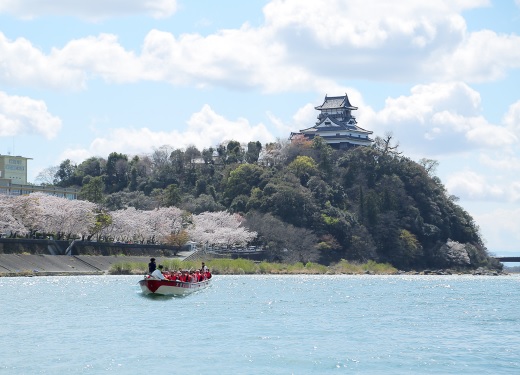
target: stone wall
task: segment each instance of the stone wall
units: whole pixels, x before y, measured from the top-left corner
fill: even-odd
[[[180,249],[176,247],[164,245],[137,244],[115,243],[109,243],[82,241],[75,241],[71,249],[71,255],[94,255],[111,256],[115,255],[138,256],[162,256],[169,257],[177,255]],[[64,255],[71,242],[67,241],[58,241],[42,239],[18,239],[0,238],[0,254],[25,254],[48,255]]]

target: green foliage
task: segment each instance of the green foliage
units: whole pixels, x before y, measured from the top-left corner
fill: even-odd
[[[89,178],[87,183],[83,185],[80,191],[79,195],[81,199],[87,200],[94,203],[103,203],[105,198],[104,199],[104,195],[105,185],[101,176],[96,176],[98,177]]]
[[[379,264],[372,261],[362,264],[352,264],[343,260],[339,263],[331,267],[311,262],[304,263],[300,262],[292,263],[273,263],[264,261],[259,263],[245,259],[240,258],[236,259],[204,259],[206,265],[214,275],[267,274],[360,274],[364,273],[385,274],[393,274],[398,271],[389,264]],[[115,274],[141,274],[147,272],[147,263],[131,262],[124,261],[113,265],[108,273]],[[168,259],[160,261],[166,271],[181,270],[194,270],[200,268],[200,262],[186,261],[182,261],[178,259]]]
[[[417,163],[402,155],[391,134],[383,138],[377,137],[373,147],[356,147],[345,150],[333,150],[320,136],[310,140],[298,138],[291,142],[280,141],[263,146],[258,142],[250,142],[245,146],[233,140],[202,151],[190,145],[185,151],[162,145],[150,155],[129,157],[123,154],[112,153],[105,159],[91,158],[76,166],[67,159],[56,168],[53,181],[61,186],[80,186],[83,199],[102,203],[108,211],[130,207],[149,210],[159,206],[177,206],[192,213],[226,210],[245,214],[248,228],[259,233],[255,245],[263,246],[268,260],[296,264],[341,264],[341,259],[361,263],[370,261],[388,263],[401,269],[426,268],[439,264],[439,249],[448,239],[473,246],[469,252],[472,268],[496,265],[489,256],[474,219],[448,193],[438,177],[433,175],[439,162],[424,158]],[[244,273],[251,272],[245,264],[241,269]],[[272,272],[283,272],[272,267]]]
[[[306,182],[310,177],[318,172],[315,160],[308,156],[297,156],[296,159],[291,162],[287,167],[287,169],[296,175],[301,180]]]
[[[64,187],[68,187],[81,184],[75,177],[75,174],[77,167],[76,165],[72,163],[68,158],[60,164],[58,169],[55,174],[53,183],[58,186]]]
[[[341,261],[331,267],[335,273],[354,274],[363,274],[367,273],[380,274],[393,274],[397,273],[397,269],[391,265],[387,263],[381,264],[371,260],[365,263],[351,263],[345,260],[341,260]]]
[[[260,184],[263,172],[263,168],[256,165],[248,164],[241,164],[229,173],[229,177],[225,183],[225,195],[229,202],[232,202],[237,196],[242,195],[249,196],[252,189]]]

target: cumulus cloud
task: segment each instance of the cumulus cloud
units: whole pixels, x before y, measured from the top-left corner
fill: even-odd
[[[516,69],[520,67],[520,36],[516,35],[501,35],[489,30],[483,30],[468,34],[455,49],[451,53],[438,56],[431,63],[429,68],[434,75],[439,78],[450,79],[459,79],[471,82],[486,82],[493,81],[504,78],[510,69]]]
[[[4,0],[0,2],[0,14],[5,13],[13,15],[20,18],[27,19],[51,15],[70,16],[76,16],[83,19],[96,20],[111,17],[145,14],[155,18],[163,18],[171,16],[177,10],[177,1],[175,0],[92,0],[87,1],[79,0]]]
[[[338,79],[380,79],[409,82],[425,75],[447,81],[462,78],[468,82],[488,81],[504,77],[510,69],[519,67],[520,55],[520,37],[513,35],[501,35],[485,30],[469,34],[460,11],[488,5],[488,1],[445,1],[427,2],[415,0],[391,5],[376,0],[312,2],[274,0],[264,7],[264,24],[254,28],[245,23],[240,28],[221,30],[206,36],[190,32],[177,36],[166,31],[152,30],[146,35],[140,51],[128,51],[115,35],[89,36],[71,41],[61,48],[57,46],[47,55],[23,38],[10,42],[0,33],[0,58],[8,63],[0,66],[0,79],[6,82],[33,85],[61,86],[68,89],[84,87],[86,78],[100,77],[110,82],[134,82],[138,80],[165,81],[175,85],[193,84],[200,87],[216,85],[244,89],[258,88],[265,92],[322,90]],[[123,8],[136,13],[152,9],[160,14],[172,14],[176,2],[166,0],[117,2],[106,8],[106,2],[60,2],[25,1],[3,2],[0,11],[18,14],[28,9],[38,14],[45,11],[60,14],[58,9],[67,14],[72,8],[85,15],[102,14],[100,9],[115,13]]]
[[[80,71],[102,77],[105,81],[121,83],[126,82],[133,82],[137,80],[143,75],[141,65],[139,60],[132,51],[127,51],[119,44],[117,36],[112,34],[101,34],[96,37],[89,37],[70,41],[63,49],[59,50],[54,49],[50,55],[49,59],[58,65],[73,71]]]
[[[446,185],[449,192],[454,195],[468,199],[482,199],[497,198],[502,197],[504,193],[500,186],[489,185],[486,181],[485,177],[474,172],[470,171],[466,171],[449,176]]]
[[[491,252],[497,255],[506,255],[510,252],[518,252],[518,243],[520,243],[520,231],[518,231],[518,224],[520,221],[520,209],[513,207],[498,207],[487,212],[474,215],[473,216],[475,220],[483,230],[483,236],[488,243],[493,243],[493,248],[488,248]]]
[[[54,138],[61,128],[62,124],[61,119],[52,115],[48,112],[46,104],[42,101],[20,96],[10,96],[5,93],[0,91],[0,136],[11,136],[27,134],[36,134],[41,135],[48,139]]]
[[[306,67],[315,73],[330,77],[342,77],[407,81],[428,75],[432,79],[450,80],[463,78],[469,82],[492,80],[503,77],[509,69],[518,67],[518,35],[501,35],[486,31],[469,34],[461,11],[490,6],[490,1],[407,1],[399,4],[372,0],[357,0],[346,2],[330,1],[325,5],[321,2],[307,2],[303,7],[301,1],[293,0],[285,1],[275,0],[264,7],[265,25],[287,48],[290,61]],[[481,54],[484,48],[487,54]]]
[[[392,131],[396,137],[411,152],[420,152],[434,155],[440,152],[445,153],[453,153],[482,148],[498,148],[518,143],[518,138],[509,127],[491,124],[481,115],[481,101],[480,94],[461,81],[450,83],[434,83],[427,85],[419,85],[412,87],[410,96],[401,96],[397,98],[388,98],[383,109],[377,112],[366,110],[360,117],[362,123],[377,134],[383,134],[388,131]]]
[[[55,50],[49,56],[45,55],[42,51],[34,47],[31,42],[24,38],[19,38],[13,41],[8,40],[0,31],[0,83],[13,86],[24,86],[41,87],[57,89],[66,88],[70,90],[77,90],[85,87],[86,74],[84,70],[76,67],[67,66],[64,62],[67,58],[63,58],[59,51]]]
[[[495,171],[499,170],[509,172],[520,172],[520,156],[513,153],[507,152],[500,152],[492,156],[486,153],[484,153],[479,156],[479,160],[480,164],[488,169]]]
[[[496,174],[488,175],[467,170],[465,171],[454,173],[448,176],[445,186],[450,193],[467,200],[482,201],[488,200],[493,201],[505,201],[513,203],[520,199],[520,180],[515,180],[506,175],[501,176]]]
[[[148,128],[118,128],[104,131],[104,135],[93,140],[88,149],[80,148],[68,148],[61,156],[61,160],[68,159],[80,162],[91,156],[105,156],[115,151],[131,155],[148,154],[159,145],[169,145],[176,149],[182,149],[194,145],[200,150],[206,148],[213,147],[230,140],[234,140],[244,144],[250,141],[259,141],[263,144],[276,141],[264,124],[260,123],[255,125],[250,124],[248,120],[241,118],[231,121],[215,112],[209,105],[204,105],[201,110],[191,116],[187,123],[187,128],[183,131],[175,130],[169,131],[155,131]]]
[[[503,120],[506,126],[513,132],[518,136],[520,137],[520,101],[516,101],[518,102],[512,104],[509,108],[507,113],[505,115]]]

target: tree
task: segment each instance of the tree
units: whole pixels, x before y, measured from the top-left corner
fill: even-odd
[[[313,139],[312,144],[312,148],[318,152],[318,157],[320,169],[326,174],[328,175],[332,173],[333,165],[333,160],[332,156],[333,154],[333,150],[331,146],[325,142],[325,140],[321,137],[318,136]]]
[[[43,186],[47,185],[51,185],[55,183],[56,175],[59,169],[59,166],[53,166],[44,169],[38,173],[37,177],[35,178],[35,182]]]
[[[354,227],[352,231],[350,241],[350,245],[347,250],[346,257],[349,260],[355,260],[360,262],[364,262],[370,260],[378,261],[377,248],[371,235],[369,231],[363,225],[359,225]]]
[[[161,201],[162,206],[169,207],[176,206],[180,203],[181,199],[180,192],[178,186],[174,184],[170,184],[164,190]]]
[[[187,147],[184,153],[185,159],[188,164],[190,164],[194,163],[195,159],[201,157],[201,152],[193,145]]]
[[[243,219],[240,215],[230,214],[224,211],[219,212],[204,212],[198,215],[193,215],[193,225],[188,228],[191,240],[201,244],[228,246],[234,245],[245,246],[255,238],[258,233],[249,230],[242,226]]]
[[[189,235],[187,231],[186,230],[182,230],[178,233],[173,233],[167,236],[166,235],[165,241],[164,239],[165,244],[179,248],[179,249],[186,244],[189,240]]]
[[[142,191],[128,192],[117,192],[106,196],[104,200],[104,206],[107,210],[111,211],[120,210],[124,209],[128,207],[133,207],[140,210],[151,210],[155,208],[159,205],[157,200],[150,196],[146,196]]]
[[[287,169],[295,174],[299,178],[303,185],[306,184],[310,177],[318,173],[316,162],[311,157],[305,156],[297,156],[287,167]]]
[[[213,154],[215,150],[211,147],[208,149],[203,149],[203,150],[201,154],[205,164],[212,164],[214,163],[213,158]]]
[[[258,161],[260,153],[261,153],[262,147],[261,143],[258,141],[254,142],[249,142],[247,146],[247,150],[245,156],[245,161],[248,163],[255,163]]]
[[[104,199],[104,195],[105,185],[101,176],[96,176],[98,177],[88,178],[88,183],[84,183],[80,191],[79,196],[83,199],[87,200],[94,203],[103,203]]]
[[[227,156],[226,163],[228,164],[241,162],[243,159],[243,152],[240,144],[238,141],[234,141],[232,140],[227,144],[226,148],[227,152]]]
[[[97,177],[102,175],[104,167],[106,166],[106,160],[98,157],[92,157],[79,164],[76,170],[76,174],[79,180],[82,180],[86,176]]]
[[[419,159],[419,165],[421,165],[425,170],[430,177],[434,177],[437,167],[439,166],[439,162],[436,160],[424,158]]]
[[[398,152],[399,143],[392,144],[393,134],[390,132],[386,132],[384,138],[378,137],[375,138],[374,146],[376,150],[378,150],[382,155],[382,157],[391,156],[393,157],[402,155],[402,152]]]
[[[257,242],[261,243],[266,249],[269,259],[274,260],[292,262],[313,262],[319,260],[318,240],[317,236],[310,230],[303,228],[298,228],[279,219],[270,214],[263,214],[253,211],[248,213],[246,223],[248,227],[258,233],[258,237]]]
[[[120,153],[112,152],[108,157],[106,165],[106,187],[109,193],[116,192],[121,190],[128,185],[128,156]]]
[[[196,198],[192,196],[184,196],[182,202],[179,207],[185,210],[194,214],[199,214],[206,211],[211,212],[224,211],[225,207],[221,204],[215,201],[214,197],[210,195],[202,194]]]
[[[66,160],[62,162],[59,166],[58,170],[56,172],[54,182],[53,180],[54,185],[64,187],[68,187],[76,184],[74,177],[77,166],[70,161],[70,159],[66,159]]]
[[[244,195],[249,196],[252,189],[260,184],[263,172],[263,168],[259,166],[251,164],[242,164],[230,172],[229,176],[225,182],[225,195],[228,201],[232,202],[235,197],[239,195]]]

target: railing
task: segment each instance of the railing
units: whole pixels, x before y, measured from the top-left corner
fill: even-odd
[[[520,256],[505,256],[503,257],[493,257],[496,259],[500,261],[501,262],[520,262]]]

